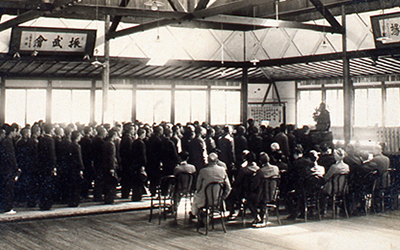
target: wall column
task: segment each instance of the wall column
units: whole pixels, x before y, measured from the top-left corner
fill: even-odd
[[[104,124],[107,116],[108,108],[108,96],[110,80],[110,68],[109,59],[110,47],[110,43],[109,39],[106,38],[106,35],[110,27],[110,15],[106,15],[105,18],[105,25],[104,30],[105,28],[104,43],[104,58],[105,60],[102,66],[103,66],[103,97],[102,102],[103,106],[102,115],[102,123]],[[106,0],[106,6],[110,6],[110,0]]]
[[[206,100],[206,119],[207,123],[211,124],[211,84],[209,83],[207,83]]]
[[[241,93],[241,97],[240,95],[241,103],[241,118],[242,124],[246,124],[248,117],[248,68],[246,67],[245,66],[242,70],[242,74]]]
[[[0,86],[0,120],[0,124],[4,124],[5,122],[5,112],[6,98],[5,93],[6,95],[5,82],[5,78],[3,77],[1,77]]]
[[[51,123],[52,113],[52,81],[50,80],[48,80],[46,91],[46,123]]]
[[[131,81],[132,87],[132,99],[131,116],[131,120],[134,124],[137,118],[137,89],[137,85],[136,81]]]
[[[344,31],[342,35],[342,49],[343,71],[343,82],[344,104],[344,138],[346,146],[351,140],[352,136],[352,126],[353,122],[352,118],[353,108],[353,84],[350,78],[350,66],[349,59],[347,56],[347,46],[346,23],[346,18],[345,7],[346,6],[342,5],[342,26]]]
[[[91,83],[90,96],[90,123],[93,124],[95,123],[95,102],[96,80],[93,79]]]
[[[175,83],[172,83],[171,86],[171,99],[170,116],[170,122],[173,124],[175,124],[175,91],[176,87]]]

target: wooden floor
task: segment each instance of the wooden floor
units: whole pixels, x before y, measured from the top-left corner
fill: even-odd
[[[276,225],[274,217],[270,218],[273,223],[265,228],[250,228],[250,219],[244,228],[241,220],[227,223],[228,232],[224,235],[220,224],[216,224],[215,230],[210,232],[208,236],[197,233],[194,225],[184,220],[181,213],[178,225],[174,225],[172,218],[164,221],[159,227],[157,217],[149,224],[148,220],[149,210],[137,211],[56,219],[49,219],[21,222],[9,222],[0,224],[0,249],[141,249],[308,249],[375,249],[400,249],[400,211],[393,211],[381,214],[334,220],[328,218],[321,221],[310,221],[304,224],[304,220],[284,221],[282,226]]]

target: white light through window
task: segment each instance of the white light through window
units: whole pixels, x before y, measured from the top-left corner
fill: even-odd
[[[11,124],[15,122],[21,125],[21,126],[25,125],[26,97],[26,90],[14,89],[10,89],[6,90],[6,115],[5,119],[6,123],[7,123]]]
[[[311,126],[315,125],[315,121],[313,119],[313,112],[314,114],[316,108],[318,108],[322,100],[322,95],[321,91],[308,91],[304,90],[300,91],[300,92],[297,109],[298,121],[299,128],[300,126],[306,125]]]
[[[27,123],[32,125],[35,122],[40,120],[44,120],[45,122],[46,114],[46,90],[42,89],[28,89],[27,92],[27,119]]]

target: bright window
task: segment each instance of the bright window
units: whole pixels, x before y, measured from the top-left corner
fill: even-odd
[[[15,122],[21,125],[25,125],[26,106],[26,90],[12,89],[7,89],[6,92],[6,114],[5,121],[10,124]]]
[[[315,125],[315,121],[313,119],[313,114],[315,111],[319,106],[322,100],[322,93],[321,91],[317,91],[301,90],[299,96],[297,110],[298,119],[298,123],[300,127],[303,125]]]
[[[326,90],[326,102],[327,108],[330,112],[331,124],[331,126],[342,126],[344,125],[343,116],[344,118],[343,101],[343,90],[336,89],[334,90]]]
[[[90,90],[65,90],[53,89],[52,94],[52,122],[57,123],[72,123],[79,122],[83,124],[89,123],[90,119]]]
[[[27,123],[32,124],[37,121],[41,120],[45,120],[46,116],[46,90],[42,89],[38,89],[36,90],[32,89],[28,89],[27,92]]]
[[[88,124],[90,121],[90,90],[72,90],[72,122],[79,122],[82,124]]]
[[[354,116],[355,114],[355,119],[354,126],[369,126],[382,125],[382,106],[381,89],[375,88],[371,88],[367,89],[355,89],[355,111]]]
[[[120,122],[131,121],[132,113],[132,90],[110,90],[108,94],[108,110],[107,112],[108,122],[113,122],[118,121]]]
[[[52,122],[55,123],[69,123],[71,122],[72,114],[72,109],[71,90],[53,90],[52,93]]]
[[[95,121],[98,123],[102,123],[102,100],[103,94],[102,90],[96,90],[95,93]]]
[[[240,91],[233,91],[215,90],[211,92],[211,124],[236,124],[240,123]]]
[[[175,96],[175,122],[184,124],[190,122],[199,121],[200,123],[206,120],[206,91],[197,91],[191,90],[193,91],[176,91]]]
[[[385,117],[385,125],[388,126],[399,126],[400,124],[400,104],[399,100],[400,96],[400,89],[398,88],[387,88],[386,91],[387,91],[386,95],[387,99]]]
[[[136,95],[137,99],[136,106],[137,104],[137,119],[140,121],[151,124],[154,123],[159,123],[162,121],[170,121],[171,97],[171,91],[157,90],[138,90]]]
[[[23,126],[26,124],[32,124],[37,121],[41,120],[45,120],[46,114],[46,90],[42,90],[30,89],[26,90],[18,89],[6,89],[6,108],[5,121],[10,124],[15,122]]]

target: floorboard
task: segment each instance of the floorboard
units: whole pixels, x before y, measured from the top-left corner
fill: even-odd
[[[159,225],[157,216],[150,224],[148,220],[148,210],[137,211],[108,214],[19,222],[9,222],[0,224],[0,249],[4,250],[13,249],[109,249],[265,249],[341,249],[400,249],[400,211],[389,211],[385,213],[358,217],[353,217],[349,219],[341,218],[337,220],[327,218],[320,221],[314,219],[304,224],[304,220],[288,221],[284,220],[282,226],[278,226],[274,217],[270,218],[273,223],[266,228],[250,228],[250,217],[244,228],[241,220],[227,223],[227,234],[223,233],[220,223],[216,222],[214,231],[209,232],[207,236],[197,233],[194,224],[180,216],[176,225],[171,217]]]

